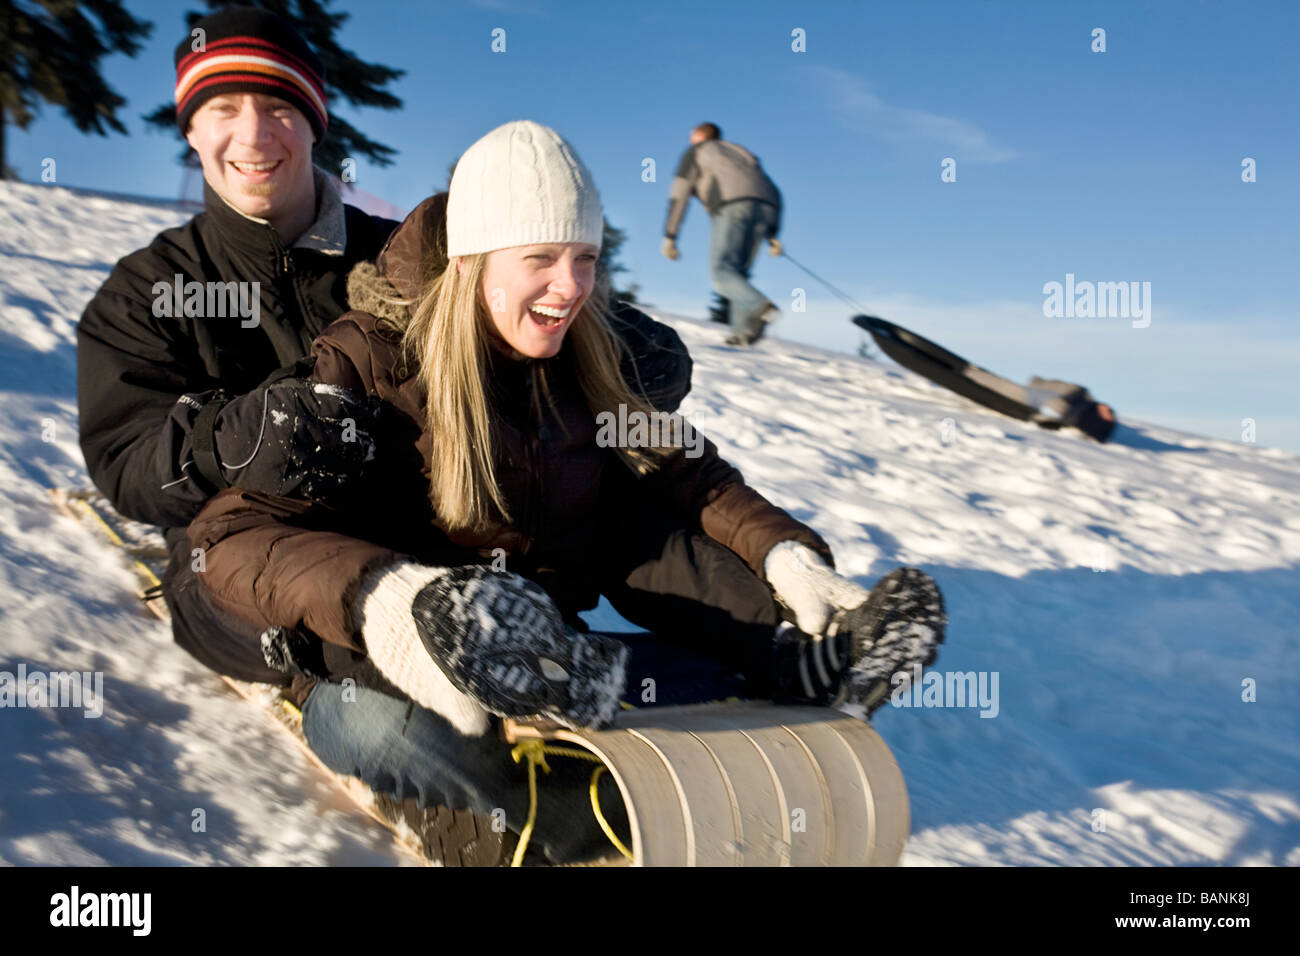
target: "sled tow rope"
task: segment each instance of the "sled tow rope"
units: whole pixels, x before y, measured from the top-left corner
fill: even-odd
[[[871,311],[857,302],[824,279],[791,257],[786,252],[782,251],[781,256],[819,282],[840,299],[846,303],[853,306],[861,312],[867,313]]]
[[[510,752],[516,764],[525,758],[528,762],[529,808],[527,820],[522,831],[511,863],[511,867],[520,867],[534,828],[537,810],[537,788],[536,769],[539,764],[546,773],[551,772],[546,760],[547,755],[568,756],[599,764],[593,772],[589,791],[594,814],[603,831],[622,855],[629,860],[635,859],[632,853],[619,839],[601,811],[598,795],[598,783],[600,776],[606,769],[600,759],[595,755],[580,749],[549,744],[540,739],[528,739],[516,744]]]

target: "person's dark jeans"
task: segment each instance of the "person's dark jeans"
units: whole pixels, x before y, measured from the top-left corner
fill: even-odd
[[[781,615],[770,590],[736,554],[704,534],[677,527],[657,539],[650,528],[636,528],[636,517],[629,516],[624,526],[630,540],[621,554],[626,564],[611,560],[601,591],[623,618],[651,632],[642,639],[628,640],[632,652],[625,699],[636,707],[648,702],[643,691],[645,679],[653,679],[658,703],[682,703],[731,696],[766,698],[774,693],[772,642]]]
[[[736,333],[748,334],[757,317],[771,302],[749,282],[753,261],[762,242],[774,235],[778,213],[776,208],[768,203],[748,199],[729,202],[722,206],[712,218],[710,258],[714,290],[729,300],[731,329]]]

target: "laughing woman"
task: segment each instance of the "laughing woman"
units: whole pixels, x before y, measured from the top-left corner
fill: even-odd
[[[803,703],[847,704],[865,716],[886,698],[891,673],[932,662],[946,623],[941,595],[929,575],[907,567],[888,573],[870,592],[833,571],[831,551],[817,534],[749,488],[711,443],[612,448],[596,424],[602,412],[622,421],[674,410],[689,387],[690,360],[675,333],[625,305],[612,306],[597,264],[604,232],[600,197],[572,146],[548,128],[522,120],[496,128],[472,146],[458,162],[448,196],[426,200],[395,233],[374,267],[354,273],[348,290],[353,308],[314,342],[314,381],[366,393],[387,403],[394,425],[344,504],[301,501],[235,487],[215,496],[189,529],[192,545],[206,552],[204,583],[219,606],[264,628],[267,658],[294,675],[308,741],[329,765],[398,796],[483,813],[502,806],[513,828],[523,819],[528,794],[505,746],[488,733],[492,716],[544,715],[572,727],[609,723],[628,694],[640,706],[646,679],[654,679],[658,704],[736,695]],[[615,637],[589,632],[578,615],[603,597],[647,634]],[[566,854],[561,833],[537,836],[553,858]],[[344,677],[355,678],[355,701],[339,691]]]

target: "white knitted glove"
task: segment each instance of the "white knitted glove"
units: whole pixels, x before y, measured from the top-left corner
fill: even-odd
[[[824,636],[835,615],[840,611],[856,607],[867,599],[869,591],[839,575],[825,563],[819,555],[806,546],[794,541],[785,541],[771,548],[764,562],[764,574],[779,600],[794,613],[796,626],[804,633],[818,639]]]
[[[453,686],[421,641],[412,612],[412,602],[424,586],[446,570],[403,561],[371,573],[363,580],[355,602],[357,621],[361,628],[367,655],[386,678],[420,705],[441,715],[465,736],[482,736],[490,727],[489,714],[474,700]]]

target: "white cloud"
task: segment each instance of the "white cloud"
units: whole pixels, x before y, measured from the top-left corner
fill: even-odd
[[[1017,155],[1016,151],[993,141],[989,134],[969,121],[913,108],[894,106],[883,101],[862,78],[837,68],[819,66],[811,68],[819,83],[828,92],[831,107],[846,125],[897,142],[931,142],[941,144],[958,159],[967,161],[997,163],[1009,161]]]

